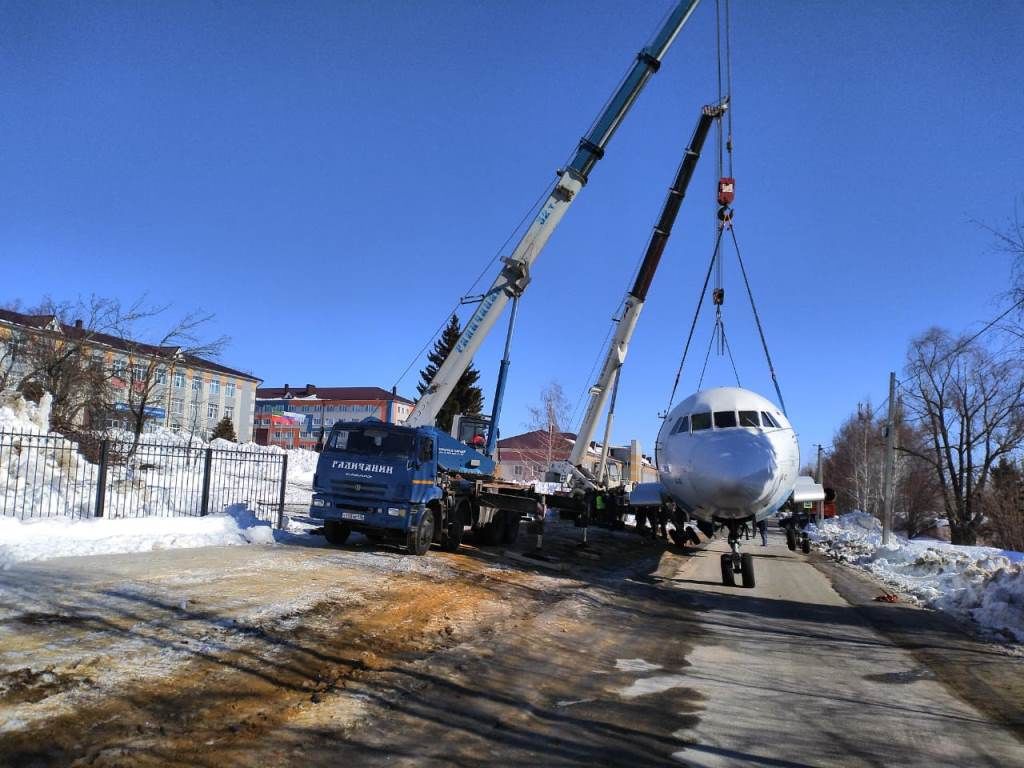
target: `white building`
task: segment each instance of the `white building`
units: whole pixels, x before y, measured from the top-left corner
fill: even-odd
[[[179,347],[159,347],[91,331],[79,321],[72,325],[63,324],[54,315],[30,315],[0,309],[0,374],[13,388],[30,372],[22,350],[32,337],[44,337],[56,345],[67,344],[78,354],[87,355],[107,371],[113,399],[112,407],[101,413],[83,414],[83,419],[102,419],[104,423],[94,423],[83,426],[131,428],[133,393],[149,388],[144,425],[147,430],[160,426],[207,438],[215,425],[226,415],[232,420],[239,442],[252,440],[256,390],[261,380],[250,373],[234,369],[187,353]]]

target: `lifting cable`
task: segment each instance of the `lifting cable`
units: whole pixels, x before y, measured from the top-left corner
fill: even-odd
[[[722,355],[728,354],[737,385],[741,386],[737,368],[727,339],[722,313],[725,297],[723,260],[721,250],[721,242],[725,229],[729,230],[773,384],[783,413],[786,409],[781,390],[735,233],[731,204],[734,198],[735,184],[733,169],[732,79],[731,58],[731,20],[729,0],[716,0],[716,34],[717,80],[719,103],[728,102],[730,107],[725,115],[725,123],[720,119],[717,125],[717,164],[718,180],[715,246],[673,385],[665,415],[670,413],[712,273],[716,274],[712,297],[715,308],[715,320],[711,338],[698,384],[698,391],[701,387],[707,370],[711,349],[717,339],[717,354]]]
[[[719,230],[714,250],[699,297],[697,305],[675,378],[668,403],[665,412],[665,418],[671,410],[674,399],[692,340],[710,279],[717,258],[723,232]]]

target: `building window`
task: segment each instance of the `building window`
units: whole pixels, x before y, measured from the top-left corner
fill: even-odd
[[[157,369],[155,376],[156,384],[161,385],[166,384],[167,374],[166,369],[161,367]]]
[[[176,388],[183,388],[185,385],[185,377],[183,373],[179,372],[175,372],[173,375],[173,386]]]
[[[224,415],[233,421],[234,417],[234,406],[226,405],[224,409]]]
[[[192,380],[192,391],[202,392],[202,378],[199,376],[194,376]]]
[[[176,398],[171,400],[171,413],[177,415],[183,415],[184,411],[184,402],[181,398]]]
[[[112,363],[112,375],[117,378],[122,379],[126,378],[127,367],[124,361],[117,360]]]
[[[140,363],[135,363],[132,367],[133,382],[142,382],[146,380],[146,372],[147,366]]]
[[[217,379],[211,379],[209,387],[209,391],[211,395],[218,395],[220,391],[220,381]]]
[[[230,398],[234,398],[236,394],[236,384],[232,381],[228,381],[225,386],[225,393],[226,397]]]
[[[522,465],[517,464],[513,466],[513,473],[515,477],[520,477],[524,474]]]
[[[219,411],[219,406],[216,404],[210,403],[212,404],[208,404],[208,419],[217,419]]]
[[[198,417],[198,403],[194,401],[190,403],[189,413],[190,419],[194,422]]]

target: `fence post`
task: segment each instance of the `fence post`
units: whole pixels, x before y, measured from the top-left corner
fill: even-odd
[[[280,486],[278,510],[278,529],[284,529],[284,509],[286,493],[286,489],[288,462],[288,456],[286,452],[282,457],[282,462]]]
[[[106,483],[109,454],[109,439],[104,438],[101,442],[98,473],[97,474],[97,484],[94,517],[104,517]]]
[[[212,462],[212,456],[213,452],[212,448],[207,448],[205,451],[203,477],[203,483],[200,516],[206,516],[209,512],[209,503]]]

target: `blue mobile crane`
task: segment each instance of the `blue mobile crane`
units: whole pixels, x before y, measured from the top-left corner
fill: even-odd
[[[479,530],[488,544],[511,543],[516,537],[521,516],[535,512],[536,501],[531,492],[497,480],[493,455],[511,337],[511,322],[495,398],[494,409],[483,446],[474,447],[434,426],[437,414],[509,301],[514,309],[529,281],[530,268],[604,153],[607,145],[650,77],[660,68],[662,59],[700,0],[680,0],[653,39],[637,56],[633,66],[579,145],[571,162],[559,174],[553,189],[487,291],[482,296],[456,344],[427,387],[404,426],[372,421],[335,424],[326,440],[314,477],[311,516],[323,520],[326,538],[333,544],[342,545],[354,530],[374,540],[401,542],[414,554],[425,554],[433,541],[454,552],[467,529]]]

